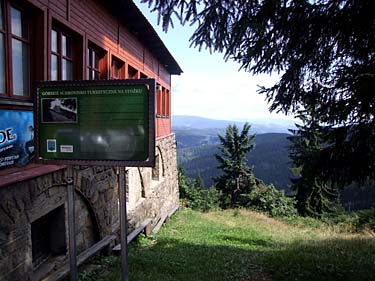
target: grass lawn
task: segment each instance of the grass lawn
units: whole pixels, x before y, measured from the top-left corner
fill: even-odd
[[[207,213],[202,213],[182,208],[172,219],[156,236],[148,238],[141,237],[135,245],[131,245],[129,251],[129,281],[179,281],[207,281],[284,280],[352,280],[375,280],[375,238],[373,234],[358,234],[340,233],[326,227],[320,229],[315,228],[292,226],[269,218],[258,213],[242,210],[215,211]],[[81,280],[121,280],[120,262],[118,257],[106,257],[101,259],[99,268],[91,272],[85,271],[81,273]]]

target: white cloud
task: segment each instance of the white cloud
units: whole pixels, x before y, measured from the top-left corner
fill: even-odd
[[[277,77],[272,77],[263,75],[254,77],[248,73],[233,71],[223,71],[213,74],[209,73],[202,75],[190,72],[178,77],[173,77],[172,89],[173,107],[172,113],[175,115],[193,115],[219,119],[267,118],[284,117],[276,114],[270,114],[268,110],[268,106],[265,100],[265,95],[261,95],[257,93],[258,85],[271,85],[275,82]]]

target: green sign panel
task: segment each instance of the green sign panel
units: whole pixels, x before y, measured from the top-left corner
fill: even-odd
[[[155,79],[140,79],[138,80],[85,81],[44,82],[39,84],[37,88],[36,130],[37,140],[37,158],[43,162],[67,164],[88,164],[134,166],[153,166],[154,162],[155,121],[154,112]]]

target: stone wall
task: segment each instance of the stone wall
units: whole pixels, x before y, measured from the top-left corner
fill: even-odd
[[[141,223],[148,218],[152,218],[152,225],[155,226],[162,215],[166,212],[170,210],[179,203],[176,150],[176,145],[175,134],[162,138],[156,140],[156,159],[155,168],[129,168],[129,176],[136,174],[139,175],[129,182],[129,187],[128,218],[130,229],[136,227]],[[143,189],[144,197],[141,196]]]
[[[119,213],[118,180],[115,168],[74,166],[29,180],[0,188],[0,280],[18,281],[38,280],[43,276],[51,272],[67,260],[67,255],[52,256],[36,269],[33,263],[32,242],[32,225],[41,218],[47,217],[63,205],[65,209],[65,215],[59,219],[64,220],[66,245],[68,245],[68,234],[66,194],[65,182],[67,174],[73,174],[75,189],[75,202],[77,231],[76,236],[78,253],[88,248],[107,235],[119,232]],[[127,199],[129,231],[136,227],[148,218],[152,218],[152,224],[156,225],[161,216],[178,204],[179,197],[178,190],[175,134],[156,140],[156,151],[157,165],[153,168],[127,168]]]
[[[0,189],[0,280],[28,280],[33,270],[32,258],[31,227],[31,223],[65,203],[66,196],[64,183],[65,179],[63,170],[54,173],[39,177],[26,182],[19,183],[1,188]]]
[[[81,197],[85,200],[86,206],[92,215],[98,231],[99,238],[102,238],[116,231],[119,226],[118,205],[118,178],[114,168],[102,167],[89,167],[73,166],[74,183],[77,190]]]

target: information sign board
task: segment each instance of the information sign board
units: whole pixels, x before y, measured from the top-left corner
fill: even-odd
[[[154,166],[155,138],[155,79],[137,79],[135,80],[78,81],[41,82],[37,86],[36,94],[37,100],[36,115],[37,160],[46,163],[107,165],[116,166]]]

